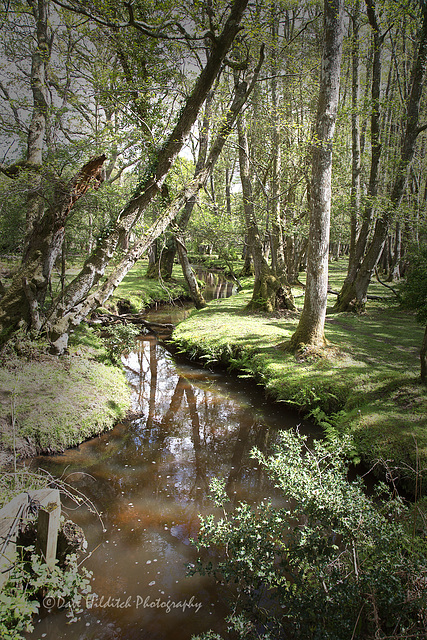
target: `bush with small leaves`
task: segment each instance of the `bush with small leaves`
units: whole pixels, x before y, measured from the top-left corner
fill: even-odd
[[[427,562],[425,538],[413,535],[409,508],[397,497],[392,498],[384,484],[378,485],[375,496],[366,496],[362,479],[348,482],[348,455],[353,449],[350,439],[325,444],[319,441],[309,446],[305,437],[290,431],[283,434],[277,453],[266,459],[257,449],[252,452],[283,495],[287,507],[279,508],[269,501],[253,506],[243,503],[233,508],[227,497],[224,484],[217,479],[212,485],[216,506],[222,508],[223,516],[218,519],[212,515],[201,518],[201,528],[196,544],[201,554],[209,553],[210,561],[206,565],[200,558],[193,572],[206,573],[225,583],[237,585],[228,623],[234,637],[260,639],[349,640],[383,638],[425,638],[427,633]]]

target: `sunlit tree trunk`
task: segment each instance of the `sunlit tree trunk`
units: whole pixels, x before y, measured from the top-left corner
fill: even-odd
[[[390,204],[376,221],[373,235],[365,254],[356,273],[352,283],[344,283],[337,305],[338,310],[346,310],[350,307],[358,311],[363,311],[367,300],[368,287],[384,246],[390,226],[401,204],[405,191],[410,167],[414,156],[418,134],[427,129],[427,125],[419,126],[419,116],[427,63],[427,5],[424,3],[422,11],[423,20],[419,31],[415,57],[411,72],[410,88],[406,105],[406,114],[400,148],[400,155],[396,172],[396,176],[390,190]]]
[[[332,155],[332,147],[339,96],[340,76],[343,36],[343,0],[324,0],[324,43],[317,113],[312,155],[312,167],[309,239],[306,288],[304,305],[298,326],[291,339],[290,349],[299,349],[305,344],[315,349],[325,345],[324,329],[327,301],[329,232],[330,224]]]

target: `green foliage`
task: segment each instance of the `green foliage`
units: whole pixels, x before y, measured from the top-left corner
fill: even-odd
[[[135,337],[140,334],[140,329],[139,329],[133,325],[128,325],[119,323],[121,324],[114,325],[108,328],[108,335],[103,340],[109,356],[110,360],[115,364],[119,363],[122,354],[127,353],[133,349],[135,345]]]
[[[254,506],[242,503],[233,508],[226,495],[224,485],[217,480],[212,485],[216,505],[222,508],[223,516],[217,519],[212,515],[202,518],[197,547],[200,552],[209,551],[211,562],[206,565],[200,559],[193,572],[207,573],[230,585],[236,582],[229,621],[236,637],[332,640],[380,638],[424,638],[427,631],[427,564],[425,540],[411,535],[410,511],[398,497],[391,498],[385,485],[379,485],[373,498],[366,496],[361,478],[351,483],[347,479],[348,458],[353,446],[349,437],[331,447],[317,441],[309,447],[306,438],[290,431],[284,433],[276,454],[268,458],[255,449],[252,454],[264,468],[282,495],[283,508],[266,501]]]
[[[82,610],[82,598],[91,591],[90,580],[92,574],[84,567],[80,569],[77,563],[77,556],[73,554],[67,556],[63,569],[56,565],[52,568],[48,567],[31,546],[25,550],[25,555],[17,556],[9,578],[0,593],[0,637],[4,640],[20,640],[24,638],[22,634],[33,630],[32,617],[40,610],[40,602],[54,601],[67,609],[67,615],[71,621],[75,621],[77,616]]]
[[[403,290],[403,305],[405,308],[415,310],[418,322],[427,322],[427,246],[412,256],[410,267]]]

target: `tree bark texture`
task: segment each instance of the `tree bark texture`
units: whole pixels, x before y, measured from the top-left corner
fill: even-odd
[[[390,190],[390,204],[377,220],[372,238],[360,264],[354,271],[351,277],[347,278],[339,295],[335,309],[339,311],[355,310],[359,312],[364,310],[367,299],[367,293],[370,282],[384,246],[390,226],[399,208],[405,192],[409,170],[415,152],[417,137],[423,129],[419,125],[419,117],[422,94],[426,75],[427,55],[427,5],[423,5],[422,14],[423,19],[418,35],[415,59],[412,66],[410,88],[406,105],[406,118],[400,146],[400,155],[394,180]]]
[[[182,239],[177,234],[176,238],[177,250],[183,274],[187,283],[190,293],[192,299],[196,309],[201,309],[207,305],[199,288],[196,277],[188,259],[186,247]]]
[[[292,337],[290,346],[292,350],[300,349],[302,345],[308,345],[314,349],[322,347],[325,343],[324,328],[327,302],[329,234],[330,222],[332,153],[332,147],[339,96],[340,76],[343,36],[343,0],[324,0],[324,43],[317,113],[312,155],[312,166],[309,238],[306,289],[303,309],[298,326]]]
[[[278,53],[278,28],[277,5],[273,2],[271,11],[272,25],[271,82],[272,118],[273,119],[271,136],[272,142],[272,152],[273,156],[272,163],[271,190],[270,210],[271,214],[271,235],[272,265],[273,269],[278,277],[286,277],[286,273],[283,228],[281,214],[281,200],[280,196],[281,190],[280,180],[281,176],[281,159],[279,103],[278,89],[277,85],[278,63],[277,59]]]
[[[249,86],[244,82],[240,83],[236,89],[233,101],[225,119],[212,145],[204,166],[195,178],[190,182],[144,234],[142,238],[133,244],[128,251],[115,267],[107,279],[88,294],[82,295],[81,300],[67,309],[54,305],[47,315],[47,325],[52,343],[59,353],[63,351],[67,345],[69,330],[79,324],[94,309],[98,306],[102,306],[135,263],[147,250],[176,217],[190,199],[197,195],[198,191],[204,187],[220,155],[226,141],[235,123],[239,113],[252,91],[260,71],[263,60],[263,48],[261,48],[260,58],[252,76]]]
[[[352,175],[351,198],[350,231],[349,263],[353,263],[355,256],[357,230],[360,213],[360,183],[361,161],[360,132],[360,118],[359,113],[360,91],[360,45],[359,41],[360,21],[360,0],[356,0],[354,7],[352,18],[352,26],[353,30],[352,37],[352,113],[351,117],[352,135]]]
[[[64,235],[66,219],[76,201],[81,197],[91,188],[98,189],[102,181],[102,167],[106,157],[102,155],[89,161],[67,184],[57,183],[53,203],[48,207],[40,220],[34,222],[30,239],[20,267],[5,294],[0,301],[0,332],[14,327],[23,319],[29,326],[34,316],[34,303],[36,303],[40,314],[44,303],[54,264],[61,251]]]
[[[251,301],[247,307],[251,310],[271,312],[275,309],[276,292],[279,286],[279,282],[272,272],[264,257],[263,248],[259,230],[255,216],[249,158],[249,149],[246,131],[245,115],[240,115],[238,119],[238,132],[240,177],[242,188],[243,204],[247,233],[248,245],[253,259],[255,282]]]
[[[157,278],[170,279],[172,275],[173,264],[177,252],[177,248],[173,233],[167,237],[165,246],[160,253],[158,263],[151,265],[147,272],[147,277]],[[206,161],[208,149],[211,112],[213,97],[213,91],[210,91],[206,99],[202,124],[199,134],[199,147],[194,176],[196,178],[203,168]],[[176,224],[180,232],[185,231],[197,200],[197,195],[194,196],[188,200]]]
[[[36,170],[29,172],[29,181],[26,208],[26,234],[24,247],[27,248],[32,232],[34,223],[39,220],[43,212],[44,200],[41,192],[42,182],[42,176],[40,170],[43,164],[43,149],[45,141],[49,106],[47,97],[48,91],[46,83],[46,70],[51,56],[51,43],[48,25],[48,0],[31,0],[29,4],[35,21],[35,45],[31,60],[31,73],[30,80],[33,106],[27,139],[27,160],[28,166]]]

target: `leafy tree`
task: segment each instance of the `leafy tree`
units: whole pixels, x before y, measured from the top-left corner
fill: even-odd
[[[341,61],[343,40],[343,4],[340,0],[333,2],[326,1],[324,5],[324,47],[322,56],[320,86],[312,155],[312,174],[310,194],[310,222],[307,267],[307,285],[303,309],[298,326],[290,341],[290,349],[299,349],[303,344],[317,349],[325,344],[324,332],[327,298],[331,192],[332,160],[332,142],[334,134],[339,94]]]
[[[101,167],[105,160],[104,154],[89,163],[69,181],[65,189],[63,184],[58,186],[62,191],[60,201],[41,215],[40,223],[29,240],[30,251],[13,283],[1,300],[0,307],[0,326],[4,336],[14,329],[21,319],[38,331],[43,325],[49,333],[52,343],[58,352],[62,352],[67,345],[69,329],[80,323],[92,309],[105,301],[137,259],[166,228],[189,197],[201,189],[209,171],[192,184],[193,193],[183,192],[180,206],[175,204],[158,219],[139,244],[133,248],[104,284],[100,285],[100,281],[119,244],[127,238],[147,207],[160,192],[165,179],[196,119],[199,111],[216,77],[221,69],[223,60],[239,29],[239,24],[246,8],[247,0],[235,0],[219,34],[211,34],[215,45],[182,108],[163,145],[153,154],[145,175],[133,197],[118,215],[111,227],[106,229],[93,252],[86,260],[81,272],[64,290],[47,311],[40,308],[45,296],[46,284],[46,271],[62,243],[64,224],[71,207],[66,206],[66,200],[73,203],[76,195],[80,195],[80,185],[89,187],[94,179],[97,184],[102,177]],[[165,29],[172,25],[176,27],[175,19],[168,23],[161,11],[155,16],[160,22],[155,26],[148,27],[146,22],[136,19],[132,3],[127,5],[128,21],[123,24],[115,8],[105,16],[97,16],[98,7],[96,2],[89,12],[94,8],[93,20],[114,30],[129,26],[153,38],[160,38]],[[88,12],[84,3],[77,3],[79,12],[84,14]],[[210,157],[211,164],[215,154],[219,155],[222,146],[218,146]]]

